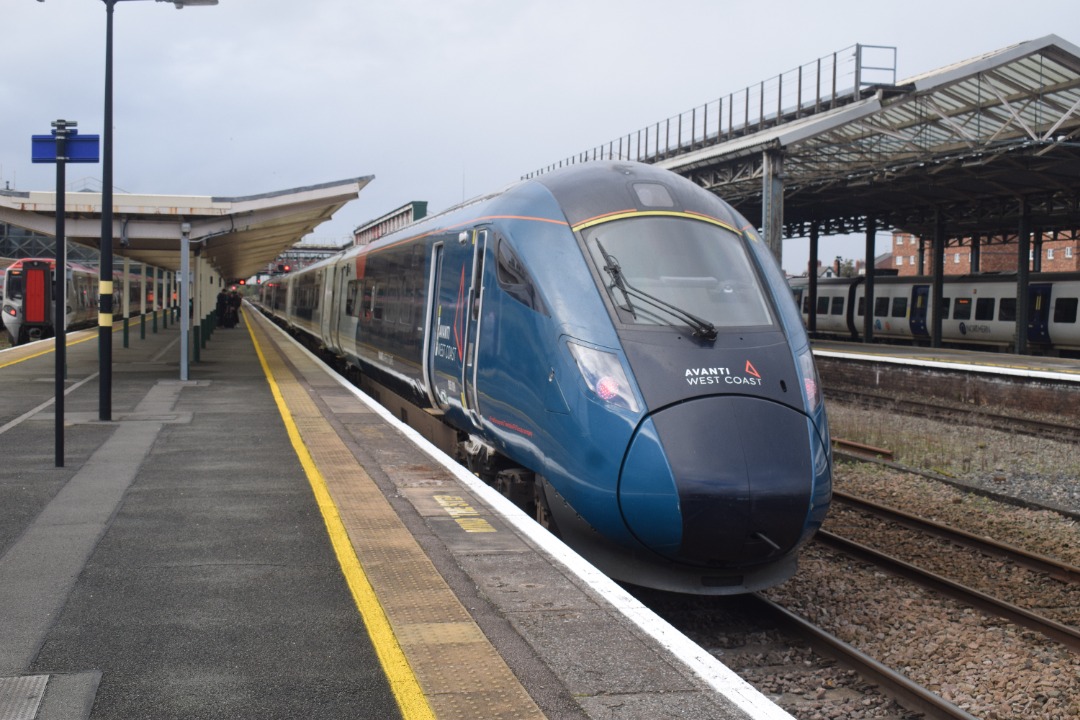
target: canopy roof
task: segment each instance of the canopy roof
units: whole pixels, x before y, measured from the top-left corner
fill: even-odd
[[[732,203],[750,219],[761,218],[763,151],[774,150],[783,154],[784,228],[787,236],[805,236],[814,221],[824,233],[863,229],[869,217],[879,226],[931,236],[936,216],[943,213],[950,236],[975,233],[1014,233],[1024,199],[1036,228],[1077,230],[1080,216],[1080,48],[1054,35],[1018,44],[886,86],[879,85],[863,91],[848,104],[811,115],[775,116],[769,127],[656,161],[661,165],[693,179]]]
[[[190,224],[189,237],[193,247],[226,279],[245,278],[255,274],[357,196],[374,176],[356,178],[246,197],[170,196],[114,194],[114,255],[162,268],[179,271],[182,224]],[[55,233],[57,202],[56,192],[30,192],[0,191],[0,221],[50,235]],[[100,247],[101,225],[101,193],[65,193],[65,234],[70,241],[96,248]]]

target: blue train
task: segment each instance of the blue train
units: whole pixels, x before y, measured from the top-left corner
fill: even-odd
[[[715,195],[668,171],[636,163],[600,162],[578,165],[509,187],[262,285],[261,306],[335,361],[377,399],[525,508],[609,576],[629,583],[683,593],[728,594],[755,591],[783,581],[795,572],[798,550],[821,525],[831,500],[831,454],[825,410],[807,336],[784,277],[749,223]]]

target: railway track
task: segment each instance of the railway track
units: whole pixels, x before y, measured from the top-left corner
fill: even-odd
[[[932,419],[954,422],[959,421],[973,426],[1072,443],[1080,443],[1080,429],[1075,424],[1043,420],[994,412],[974,406],[954,406],[908,399],[901,399],[882,394],[848,389],[831,388],[826,392],[829,399],[871,409],[879,409]]]
[[[803,639],[823,655],[830,657],[854,669],[865,679],[875,684],[907,709],[921,713],[930,720],[977,720],[974,716],[928,689],[871,657],[818,626],[757,593],[755,597],[760,606],[759,612],[769,616],[776,622]]]

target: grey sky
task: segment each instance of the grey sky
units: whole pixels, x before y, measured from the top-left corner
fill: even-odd
[[[731,2],[718,0],[387,0],[220,0],[219,6],[176,9],[168,2],[119,2],[115,12],[115,187],[135,193],[242,196],[367,175],[376,177],[357,199],[315,232],[318,239],[342,240],[359,224],[411,200],[427,200],[432,212],[515,181],[520,175],[857,43],[897,46],[898,80],[1051,32],[1080,43],[1080,5],[1073,0],[1044,0],[1032,6],[996,0],[875,2]],[[47,191],[55,187],[55,166],[30,164],[30,135],[47,133],[55,118],[76,119],[83,134],[102,133],[105,13],[101,0],[0,0],[6,63],[0,81],[0,187]],[[68,167],[69,189],[100,186],[100,164]],[[861,241],[823,239],[821,257],[862,255]],[[805,241],[785,241],[784,268],[799,271],[805,266]]]

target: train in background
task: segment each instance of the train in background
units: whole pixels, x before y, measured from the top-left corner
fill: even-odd
[[[1017,308],[1017,276],[1012,273],[945,277],[941,313],[943,342],[957,346],[1007,351],[1015,347]],[[1029,276],[1027,338],[1029,350],[1044,354],[1080,356],[1080,323],[1077,316],[1080,299],[1080,273],[1034,273]],[[896,342],[929,342],[933,314],[932,277],[874,276],[873,330],[875,339]],[[858,341],[863,335],[865,312],[865,277],[821,279],[817,283],[816,336]],[[807,324],[811,308],[808,277],[797,277],[788,281]]]
[[[55,262],[53,258],[29,258],[14,261],[0,272],[0,312],[4,327],[15,345],[55,336],[53,307]],[[99,304],[98,289],[100,280],[98,270],[68,261],[66,283],[66,326],[69,330],[90,327],[98,324]],[[133,303],[138,303],[143,286],[142,276],[132,274],[128,281],[129,297]],[[117,272],[114,276],[114,307],[119,314],[122,310],[121,295],[124,286],[123,273]]]
[[[794,573],[799,549],[819,529],[831,501],[832,462],[827,420],[809,341],[784,277],[752,226],[721,199],[671,172],[637,163],[599,162],[578,165],[516,184],[262,285],[261,308],[334,363],[381,403],[528,511],[608,575],[625,582],[682,593],[731,594],[758,590],[783,581]]]

